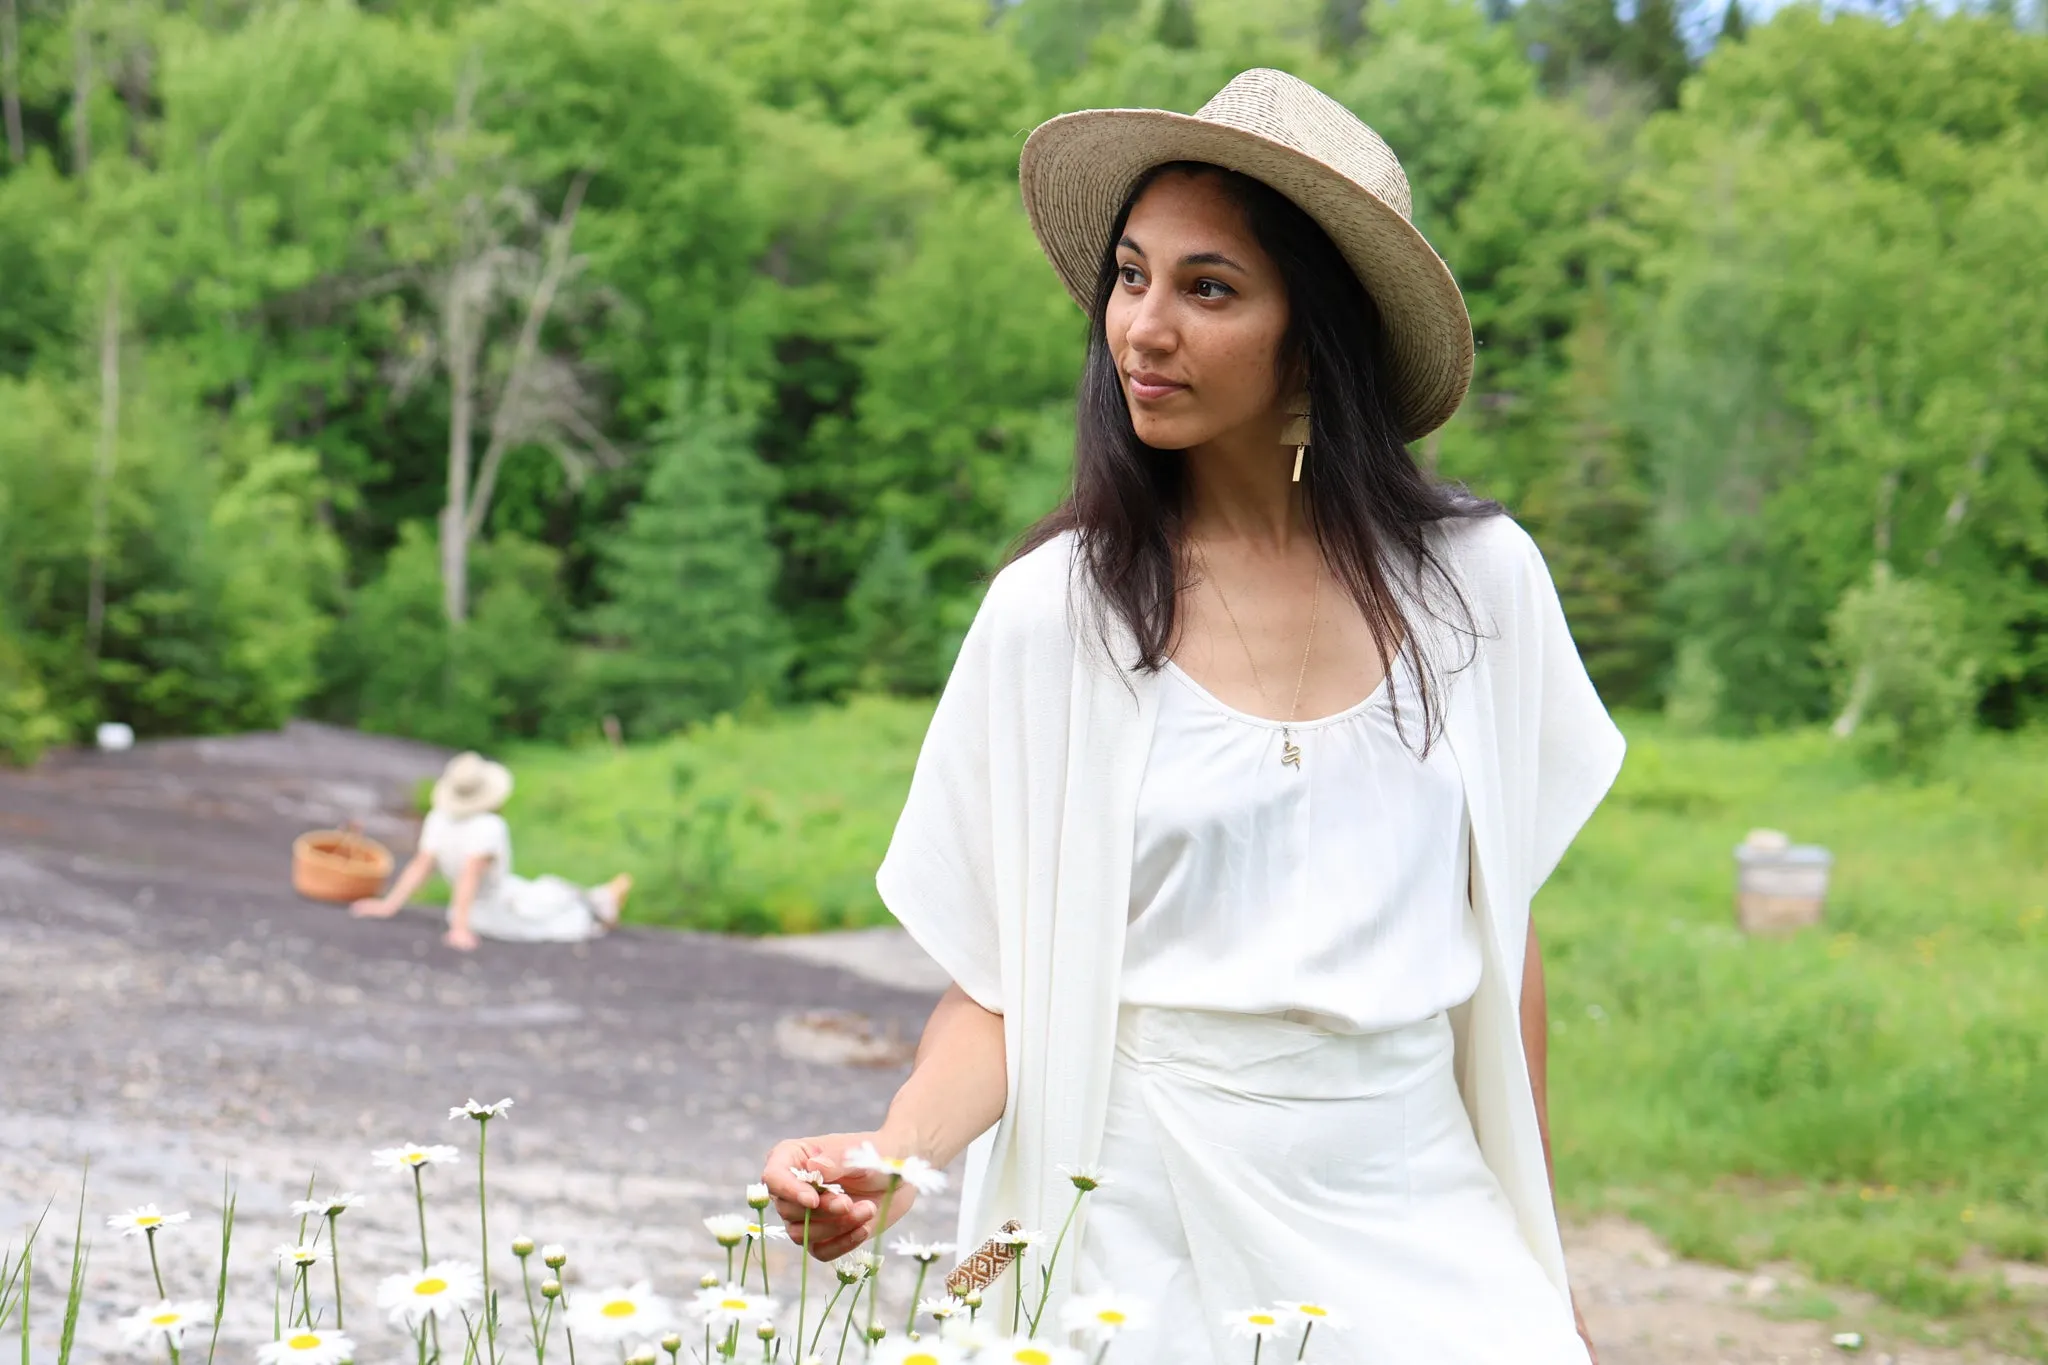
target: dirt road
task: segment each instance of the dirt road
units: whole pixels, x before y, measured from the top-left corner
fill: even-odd
[[[871,1123],[902,1069],[831,1064],[789,1020],[820,1009],[866,1020],[878,1034],[913,1037],[934,995],[929,970],[885,938],[769,946],[710,936],[631,929],[578,948],[493,945],[471,956],[444,949],[427,914],[363,923],[288,892],[289,841],[298,831],[350,818],[404,850],[410,792],[445,756],[429,748],[306,726],[278,735],[142,746],[124,755],[58,755],[34,773],[0,775],[0,1236],[57,1199],[64,1234],[82,1162],[91,1161],[86,1226],[95,1233],[82,1335],[87,1360],[120,1354],[114,1319],[143,1300],[150,1276],[143,1247],[106,1231],[105,1216],[148,1201],[195,1215],[161,1243],[174,1298],[207,1287],[224,1169],[239,1188],[230,1359],[270,1333],[269,1251],[296,1227],[284,1211],[308,1186],[369,1191],[373,1201],[345,1219],[344,1261],[365,1317],[372,1276],[404,1265],[417,1237],[407,1183],[369,1167],[369,1149],[405,1141],[472,1143],[474,1134],[444,1117],[452,1102],[516,1096],[514,1116],[492,1130],[495,1241],[516,1230],[571,1246],[573,1281],[656,1280],[674,1294],[720,1258],[697,1220],[732,1208],[773,1136]],[[1825,1325],[1768,1321],[1744,1295],[1749,1276],[1670,1260],[1640,1228],[1612,1222],[1573,1231],[1574,1278],[1609,1365],[1798,1361],[1834,1355]],[[469,1177],[461,1171],[433,1174],[447,1193],[431,1205],[430,1237],[452,1249],[470,1228]],[[57,1256],[38,1263],[37,1358],[54,1359]],[[1862,1358],[1930,1363],[1997,1358],[1872,1342]],[[952,1209],[943,1200],[915,1216],[915,1231],[946,1236]],[[359,1331],[380,1356],[403,1345],[396,1333],[367,1320]],[[818,958],[856,958],[865,974],[819,964]]]

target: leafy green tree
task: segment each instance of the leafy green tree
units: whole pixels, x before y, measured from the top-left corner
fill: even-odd
[[[858,688],[871,692],[928,693],[943,682],[949,660],[941,656],[939,618],[928,577],[914,555],[900,527],[889,525],[854,585],[847,606]]]
[[[589,615],[588,625],[608,646],[597,670],[602,703],[635,735],[652,738],[779,691],[788,665],[788,631],[773,601],[779,565],[767,522],[775,480],[748,445],[746,426],[709,386],[677,382],[668,415],[651,433],[654,444],[646,487],[618,533],[604,546],[600,582],[607,599]]]
[[[1945,743],[1969,724],[1979,691],[1973,664],[1960,637],[1968,616],[1951,591],[1926,582],[1897,576],[1880,562],[1867,582],[1849,588],[1829,618],[1828,648],[1848,723],[1837,728],[1853,739],[1863,759],[1881,770],[1924,774],[1934,765]]]

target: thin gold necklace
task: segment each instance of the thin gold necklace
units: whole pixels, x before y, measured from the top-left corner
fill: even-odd
[[[1291,727],[1298,719],[1299,701],[1311,652],[1318,616],[1321,573],[1319,568],[1312,589],[1311,615],[1289,717],[1283,722],[1281,764],[1300,771],[1302,750],[1291,738]],[[1205,552],[1198,549],[1204,576],[1214,589],[1230,621],[1244,651],[1262,701],[1270,709],[1271,703],[1253,654],[1225,594],[1210,568]]]

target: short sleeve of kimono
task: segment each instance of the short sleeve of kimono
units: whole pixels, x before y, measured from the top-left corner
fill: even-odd
[[[1534,618],[1526,622],[1526,645],[1535,656],[1526,661],[1524,677],[1533,677],[1537,691],[1534,843],[1530,851],[1530,893],[1546,880],[1619,775],[1626,745],[1586,670],[1568,626],[1555,584],[1539,549],[1532,540],[1528,542],[1520,594],[1524,608]]]
[[[917,943],[971,999],[990,1011],[1003,1012],[995,872],[995,804],[991,781],[992,713],[994,702],[992,601],[985,601],[966,637],[924,738],[906,800],[875,883],[885,906]]]

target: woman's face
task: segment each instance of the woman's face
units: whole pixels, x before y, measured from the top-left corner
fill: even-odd
[[[1155,180],[1134,205],[1116,252],[1119,275],[1103,316],[1108,347],[1118,369],[1137,437],[1156,449],[1185,450],[1240,433],[1257,441],[1276,441],[1284,417],[1279,358],[1291,314],[1280,269],[1256,242],[1242,212],[1213,176],[1172,173]]]

